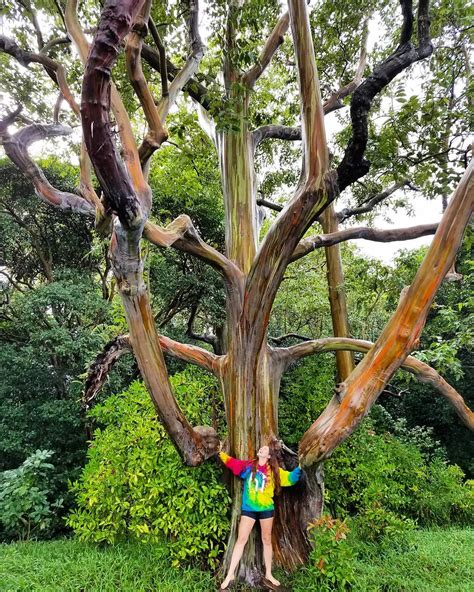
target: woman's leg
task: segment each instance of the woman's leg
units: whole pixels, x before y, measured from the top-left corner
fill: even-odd
[[[263,546],[263,551],[265,567],[265,578],[270,581],[278,587],[281,583],[273,577],[272,572],[272,536],[271,538],[273,522],[274,518],[272,517],[267,519],[260,519],[261,534]]]
[[[236,568],[242,556],[245,545],[246,544],[253,527],[255,523],[255,519],[243,515],[240,520],[237,540],[234,547],[228,572],[225,579],[221,585],[221,589],[225,589],[234,578]]]

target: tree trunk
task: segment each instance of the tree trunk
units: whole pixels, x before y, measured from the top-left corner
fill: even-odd
[[[325,251],[327,266],[327,276],[333,332],[335,337],[350,337],[350,330],[349,326],[347,305],[344,284],[344,276],[339,245],[335,245],[330,247],[326,247]],[[336,356],[338,382],[342,382],[347,378],[354,368],[354,361],[352,352],[346,351],[337,351]],[[322,213],[322,226],[325,234],[329,234],[338,231],[338,220],[334,209],[334,205],[330,204],[326,210]]]
[[[222,375],[222,382],[228,426],[228,448],[231,455],[241,459],[254,459],[259,446],[278,439],[278,401],[283,365],[271,348],[264,344],[256,359],[247,353],[252,350],[245,338],[234,337]],[[273,544],[275,560],[283,568],[291,570],[306,561],[309,548],[306,536],[306,529],[309,522],[321,514],[323,495],[322,471],[311,469],[299,485],[288,488],[283,488],[280,495],[275,497],[275,519],[273,531]],[[259,530],[255,527],[247,544],[236,576],[252,586],[258,585],[264,572],[263,555]],[[236,477],[232,477],[230,489],[232,500],[231,530],[222,567],[223,572],[227,571],[237,535],[242,501],[242,481]],[[297,455],[283,446],[280,452],[279,464],[290,471],[297,465]]]

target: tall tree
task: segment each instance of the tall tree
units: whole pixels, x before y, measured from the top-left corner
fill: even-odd
[[[207,74],[202,71],[204,47],[198,30],[198,0],[188,0],[168,6],[172,23],[177,13],[184,15],[187,56],[179,68],[171,58],[181,35],[164,42],[165,27],[154,23],[151,0],[106,0],[90,45],[76,15],[77,0],[71,0],[55,14],[55,28],[67,28],[68,38],[58,37],[45,42],[33,10],[23,6],[36,33],[37,51],[24,50],[17,41],[0,36],[0,49],[23,65],[41,64],[74,114],[80,117],[83,133],[80,186],[75,193],[56,190],[27,152],[33,141],[69,134],[71,129],[59,123],[59,106],[54,107],[54,124],[30,123],[11,134],[8,127],[23,117],[19,108],[5,117],[0,125],[0,138],[7,155],[31,181],[40,197],[54,206],[82,215],[103,233],[110,233],[110,253],[113,270],[126,315],[130,335],[98,361],[101,376],[119,355],[119,348],[131,347],[158,414],[185,463],[195,466],[217,453],[220,438],[210,426],[191,426],[177,403],[169,381],[163,352],[201,366],[219,377],[223,391],[228,428],[227,443],[230,453],[242,458],[253,457],[260,442],[278,438],[278,394],[282,374],[293,361],[320,351],[347,350],[368,352],[353,371],[339,371],[344,380],[320,417],[310,426],[300,442],[298,455],[281,445],[281,463],[290,467],[299,461],[305,469],[306,480],[299,492],[281,495],[274,530],[276,559],[288,569],[304,561],[307,554],[306,525],[321,512],[323,500],[322,463],[359,425],[395,371],[402,366],[437,389],[452,404],[465,424],[474,428],[474,416],[458,393],[434,371],[409,355],[416,345],[437,289],[452,264],[473,208],[473,164],[467,165],[440,224],[385,231],[368,228],[336,229],[333,205],[341,192],[361,187],[372,166],[365,153],[376,153],[377,131],[368,119],[372,108],[395,78],[433,53],[428,1],[420,0],[415,12],[411,1],[402,0],[398,40],[384,47],[365,78],[364,24],[360,32],[357,74],[322,100],[310,21],[306,0],[289,0],[288,11],[276,21],[261,49],[257,41],[265,20],[272,20],[280,3],[243,2],[236,0],[209,2],[208,13],[215,20],[219,48],[222,52],[222,93],[216,83],[216,59],[209,59]],[[353,237],[378,241],[402,240],[436,232],[433,242],[410,288],[401,296],[399,306],[375,344],[338,336],[285,347],[272,347],[268,341],[268,326],[274,300],[289,265],[319,247],[329,248]],[[225,254],[203,241],[188,215],[180,216],[164,228],[149,220],[153,196],[148,183],[152,155],[167,139],[166,120],[182,90],[192,98],[218,154],[225,216]],[[226,318],[217,352],[178,342],[158,334],[143,273],[142,238],[161,248],[172,248],[198,258],[215,268],[222,276],[226,297]],[[255,151],[261,142],[272,139],[301,140],[302,164],[296,190],[260,240]],[[269,101],[261,111],[259,127],[253,128],[259,105],[258,85],[272,84],[264,76],[290,29],[293,42],[292,57],[287,45],[282,54],[295,66],[300,109],[300,128],[267,123]],[[84,68],[80,108],[68,86],[65,69],[47,53],[72,38]],[[325,114],[343,107],[346,96],[350,96],[350,121],[341,158],[332,164],[325,129]],[[127,77],[143,111],[148,130],[138,147],[131,122],[134,103],[122,71],[113,83],[110,75],[124,44]],[[241,563],[240,576],[253,585],[258,582],[262,558],[258,540],[252,537]],[[369,210],[407,182],[399,179],[397,185],[339,213],[338,221]],[[230,550],[235,539],[240,510],[241,488],[234,480]],[[319,220],[329,233],[304,238],[308,229]],[[370,1],[353,8],[355,17],[368,16],[374,7]],[[159,71],[159,87],[147,81],[148,66]],[[335,291],[340,280],[333,275],[338,257],[328,271]],[[149,29],[157,50],[144,44]],[[321,15],[331,15],[331,3],[322,4]],[[286,87],[275,90],[282,102]],[[329,63],[332,57],[324,54],[320,61]],[[91,163],[99,188],[92,182]],[[324,34],[317,45],[324,50]],[[341,43],[349,36],[339,31]]]

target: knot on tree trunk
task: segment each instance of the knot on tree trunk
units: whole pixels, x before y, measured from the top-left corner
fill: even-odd
[[[207,426],[197,426],[193,428],[194,442],[192,449],[182,448],[182,452],[184,461],[188,466],[197,466],[201,464],[206,460],[218,453],[220,446],[220,440],[214,428]]]

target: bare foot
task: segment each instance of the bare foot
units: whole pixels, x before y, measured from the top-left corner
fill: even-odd
[[[226,590],[229,586],[234,580],[236,578],[232,577],[229,577],[228,575],[222,583],[220,587],[221,590]]]
[[[269,581],[276,586],[280,586],[280,582],[270,574],[265,576],[265,579]]]

